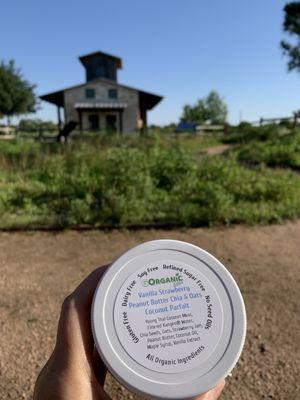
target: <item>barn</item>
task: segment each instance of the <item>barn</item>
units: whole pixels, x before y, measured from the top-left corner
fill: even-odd
[[[144,129],[147,127],[147,112],[152,109],[162,100],[161,96],[118,83],[118,70],[122,68],[122,60],[118,57],[99,51],[79,57],[79,59],[85,69],[86,81],[84,83],[40,96],[41,99],[50,103],[57,107],[59,128],[62,128],[62,115],[61,110],[63,110],[63,117],[65,126],[77,127],[81,131],[112,131],[122,133],[126,133]]]

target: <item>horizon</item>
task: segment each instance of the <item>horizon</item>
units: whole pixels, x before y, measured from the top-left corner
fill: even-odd
[[[287,59],[282,56],[280,42],[285,36],[282,29],[284,0],[275,4],[270,0],[263,2],[256,0],[249,4],[235,0],[230,0],[223,4],[190,0],[188,5],[168,0],[162,4],[157,0],[147,4],[132,0],[127,5],[118,0],[103,5],[90,0],[81,5],[68,2],[61,4],[56,0],[47,5],[33,0],[18,5],[18,12],[13,11],[16,1],[3,4],[3,15],[14,15],[14,26],[19,28],[11,31],[11,22],[9,18],[3,20],[0,29],[0,36],[5,37],[9,31],[10,40],[1,44],[1,60],[14,59],[17,67],[21,69],[26,79],[37,85],[37,95],[84,83],[84,70],[77,57],[99,50],[120,57],[123,62],[123,69],[119,72],[118,83],[161,95],[164,99],[149,114],[149,124],[162,125],[178,122],[184,105],[191,104],[204,97],[212,90],[216,90],[226,102],[229,110],[228,119],[229,123],[235,124],[242,120],[255,121],[261,117],[268,118],[289,116],[300,107],[298,91],[299,79],[297,73],[287,73]],[[35,114],[28,114],[27,117],[35,117],[56,122],[56,108],[41,100],[41,109]]]

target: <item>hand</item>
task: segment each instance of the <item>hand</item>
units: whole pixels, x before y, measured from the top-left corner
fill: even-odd
[[[91,329],[90,318],[90,314],[93,295],[99,280],[107,266],[103,266],[94,271],[77,287],[75,291],[64,300],[59,321],[56,344],[53,353],[40,373],[35,384],[34,396],[34,400],[109,400],[109,396],[105,392],[103,388],[105,378],[107,370],[94,348],[94,343]],[[197,398],[197,400],[216,400],[220,395],[226,382],[222,381],[213,389]]]

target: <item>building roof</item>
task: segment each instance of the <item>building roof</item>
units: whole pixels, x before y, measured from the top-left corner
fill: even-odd
[[[70,87],[64,88],[64,89],[39,96],[43,100],[53,104],[60,107],[64,107],[64,92],[75,88],[87,86],[93,83],[101,82],[106,83],[110,83],[120,87],[122,87],[136,91],[139,93],[140,106],[148,110],[151,109],[163,99],[163,97],[156,94],[151,93],[140,90],[132,87],[126,86],[104,78],[98,78],[88,82]]]
[[[86,63],[89,59],[94,58],[101,56],[103,56],[108,59],[110,59],[116,62],[118,68],[122,69],[122,62],[121,58],[99,51],[95,51],[97,52],[90,53],[86,55],[80,56],[79,59],[84,66],[86,66]]]
[[[64,90],[59,90],[61,91],[52,92],[38,97],[41,99],[58,106],[60,107],[64,107],[64,95],[63,97]]]

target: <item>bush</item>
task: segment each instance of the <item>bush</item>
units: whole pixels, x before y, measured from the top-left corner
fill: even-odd
[[[263,167],[256,169],[249,169],[239,165],[234,159],[209,158],[205,157],[197,161],[195,157],[180,146],[164,148],[158,144],[146,144],[139,149],[122,146],[109,148],[102,150],[88,143],[65,146],[47,147],[45,152],[41,152],[41,145],[32,145],[15,143],[15,153],[12,157],[14,144],[1,146],[0,193],[0,227],[40,227],[44,226],[63,227],[85,224],[96,227],[120,227],[154,225],[193,226],[236,223],[242,222],[251,223],[271,222],[299,216],[300,212],[300,183],[299,176],[290,172],[269,170]]]
[[[58,129],[56,124],[55,124],[51,121],[43,121],[39,119],[21,119],[18,125],[18,129],[19,131],[28,132],[37,132],[42,130],[43,131],[57,131]]]
[[[231,153],[235,154],[238,161],[245,163],[249,165],[264,164],[271,167],[285,167],[299,169],[300,167],[300,132],[296,132],[292,134],[284,137],[279,137],[273,140],[269,140],[264,142],[259,142],[255,141],[245,145],[240,146],[231,151]]]
[[[263,141],[272,140],[279,137],[283,132],[284,134],[286,128],[279,125],[268,125],[259,127],[253,126],[243,121],[239,126],[235,127],[230,127],[229,134],[223,137],[223,142],[233,144],[247,143],[253,141]]]

